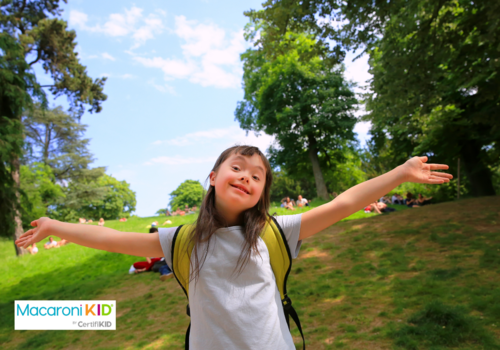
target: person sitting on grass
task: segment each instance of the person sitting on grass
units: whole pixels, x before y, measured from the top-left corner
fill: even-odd
[[[365,212],[369,211],[372,212],[380,214],[385,213],[396,211],[396,209],[389,207],[385,203],[381,202],[372,202],[366,209],[365,207]]]
[[[103,218],[100,218],[99,223],[98,221],[98,226],[104,226],[105,224],[105,222]]]
[[[284,208],[288,210],[293,210],[291,211],[295,210],[293,202],[291,201],[289,197],[287,197],[286,200]]]
[[[130,271],[132,271],[137,274],[143,272],[150,271],[153,266],[156,262],[161,260],[161,257],[157,258],[154,258],[146,257],[146,261],[142,261],[134,263],[132,266]],[[149,233],[158,233],[158,229],[156,227],[152,227],[149,229]]]
[[[415,207],[419,207],[418,202],[413,196],[414,195],[410,192],[407,192],[406,201],[406,205],[411,208]]]
[[[299,195],[296,204],[297,202],[297,206],[300,207],[309,206],[309,201],[305,198],[302,197],[302,195]]]
[[[37,252],[38,254],[38,248],[36,247],[36,243],[33,243],[31,246],[27,247],[27,249],[30,253],[32,255],[36,254]]]
[[[418,200],[417,198],[416,202],[419,206],[423,206],[426,205],[431,204],[431,201],[433,197],[429,197],[425,198],[419,192],[418,196]]]
[[[192,226],[161,228],[158,233],[146,235],[141,233],[121,232],[110,228],[66,223],[44,217],[33,221],[32,228],[20,236],[14,243],[19,247],[26,247],[53,235],[87,247],[118,253],[139,256],[163,256],[176,275],[182,271],[172,263],[186,262],[181,267],[183,272],[187,266],[188,275],[182,279],[189,302],[189,313],[191,317],[190,332],[186,338],[186,347],[192,350],[247,349],[297,349],[286,319],[289,315],[296,319],[296,313],[288,296],[278,289],[277,279],[270,261],[272,251],[277,251],[272,244],[279,241],[286,249],[279,257],[286,258],[286,266],[291,267],[290,261],[298,256],[302,241],[348,217],[405,182],[432,184],[448,183],[452,176],[435,170],[449,169],[447,165],[427,164],[428,157],[414,157],[389,172],[350,188],[330,202],[296,215],[270,216],[270,198],[273,175],[272,169],[266,157],[256,146],[235,146],[225,150],[217,159],[208,177],[209,187],[205,195],[196,223]],[[268,246],[260,236],[265,233],[269,237],[277,237]],[[180,250],[179,242],[184,243],[189,250]],[[177,251],[181,256],[173,257]]]
[[[58,242],[53,239],[53,237],[49,237],[49,241],[44,244],[44,248],[47,249],[51,249],[57,247],[58,247]]]

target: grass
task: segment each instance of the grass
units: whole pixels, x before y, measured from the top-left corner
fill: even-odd
[[[288,284],[289,294],[300,317],[309,349],[498,349],[500,336],[500,197],[487,197],[398,211],[385,215],[357,213],[348,219],[363,218],[341,222],[303,242],[299,258],[294,261]],[[98,251],[72,244],[47,251],[43,249],[35,256],[14,257],[13,241],[3,240],[0,244],[0,337],[0,349],[182,349],[185,331],[189,322],[185,312],[186,299],[174,280],[160,281],[157,274],[128,275],[127,270],[137,257]],[[86,331],[14,331],[13,302],[23,300],[117,299],[117,330],[112,332]],[[127,231],[147,232],[147,226],[155,220],[162,224],[166,217],[131,218],[127,223],[108,221],[105,226]],[[194,221],[194,216],[170,218],[173,226]],[[277,208],[277,214],[296,214],[310,209],[302,209],[292,212]],[[300,348],[300,335],[293,325],[291,333]]]

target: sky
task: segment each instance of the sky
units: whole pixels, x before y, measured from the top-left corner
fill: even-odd
[[[186,179],[198,180],[203,184],[219,154],[226,148],[236,144],[252,144],[265,151],[273,141],[271,136],[246,134],[233,119],[237,102],[243,100],[242,79],[242,66],[239,55],[250,46],[243,38],[243,30],[247,21],[243,11],[261,8],[262,1],[194,0],[189,2],[152,0],[140,2],[121,1],[71,0],[64,7],[62,16],[77,33],[77,49],[81,61],[92,78],[107,76],[104,92],[109,96],[104,103],[102,112],[95,114],[85,113],[80,121],[88,126],[84,137],[91,139],[89,147],[95,158],[93,166],[105,166],[107,173],[120,180],[125,180],[136,193],[137,204],[135,214],[141,216],[152,216],[158,209],[167,207],[170,193]],[[354,54],[349,54],[345,62],[347,79],[362,85],[370,78],[366,55],[353,62]],[[368,123],[357,123],[355,130],[362,145],[367,138]],[[53,101],[54,105],[67,105],[63,96]],[[52,80],[39,74],[41,84],[50,84]]]

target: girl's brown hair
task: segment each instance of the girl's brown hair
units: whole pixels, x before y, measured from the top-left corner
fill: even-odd
[[[256,154],[260,156],[266,170],[265,185],[261,197],[256,205],[243,213],[243,230],[245,239],[245,243],[243,247],[236,266],[235,271],[241,272],[243,268],[250,258],[252,251],[258,252],[257,247],[258,239],[269,217],[270,197],[270,189],[272,182],[272,173],[270,165],[266,157],[257,147],[243,145],[231,147],[223,151],[215,163],[212,169],[216,174],[221,165],[227,158],[233,154],[237,154],[250,157]],[[194,245],[191,262],[193,266],[191,279],[198,279],[200,271],[208,253],[210,245],[210,239],[217,229],[228,226],[223,217],[217,210],[215,204],[215,187],[210,185],[201,205],[200,211],[195,228],[192,232],[190,237]],[[201,244],[206,242],[206,248],[199,256]]]

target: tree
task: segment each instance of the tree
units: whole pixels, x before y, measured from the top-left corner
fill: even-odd
[[[356,0],[350,1],[328,0],[277,0],[265,2],[263,11],[251,11],[246,14],[255,19],[262,19],[273,23],[272,35],[259,39],[263,46],[274,46],[276,41],[286,41],[285,33],[289,30],[309,30],[320,38],[318,45],[325,44],[328,40],[337,44],[330,49],[330,55],[341,59],[345,51],[362,48],[369,54],[372,75],[371,92],[367,97],[368,120],[373,122],[372,132],[379,140],[389,136],[394,156],[399,158],[417,154],[426,153],[434,157],[434,161],[454,163],[459,156],[465,167],[471,194],[476,196],[494,194],[491,169],[498,166],[500,157],[500,83],[499,69],[500,65],[500,3],[481,1],[382,1]]]
[[[178,188],[171,193],[170,194],[171,198],[169,204],[172,211],[178,208],[183,209],[187,204],[190,208],[193,206],[200,206],[205,192],[203,187],[199,181],[193,180],[186,180],[180,184]]]
[[[77,116],[72,116],[64,112],[61,107],[50,109],[45,109],[36,104],[33,109],[25,112],[22,120],[25,130],[25,145],[26,151],[22,160],[28,164],[42,162],[50,166],[57,182],[64,185],[64,189],[66,196],[66,208],[79,208],[93,201],[102,201],[107,191],[106,185],[99,186],[99,179],[104,175],[105,167],[89,168],[89,164],[93,162],[92,155],[87,148],[89,140],[82,137],[86,129],[86,125],[79,123]],[[64,215],[61,219],[71,219],[78,214],[72,211],[70,215]],[[71,186],[67,185],[71,182]]]
[[[88,149],[89,140],[82,137],[86,130],[86,125],[80,123],[77,116],[71,116],[63,111],[61,106],[50,109],[46,109],[37,104],[33,109],[26,111],[22,119],[25,131],[25,140],[26,152],[23,159],[26,163],[39,162],[43,162],[51,167],[57,181],[77,180],[81,176],[90,172],[89,164],[93,162],[92,155]],[[103,174],[102,172],[97,174],[96,179]]]
[[[24,227],[30,227],[30,222],[40,217],[48,215],[50,206],[55,206],[58,202],[64,198],[64,193],[62,187],[55,183],[55,177],[50,167],[42,163],[33,163],[28,166],[23,164],[20,168],[20,178],[21,188],[25,194],[21,198],[21,203],[23,211],[22,219]]]
[[[107,188],[107,192],[103,199],[94,200],[90,200],[88,205],[83,205],[79,211],[83,216],[97,219],[101,217],[105,219],[117,219],[121,217],[129,217],[136,207],[136,199],[135,192],[130,189],[130,185],[125,181],[119,181],[113,177],[106,174],[99,178],[97,184],[99,188]]]
[[[80,63],[75,50],[75,31],[67,31],[67,23],[59,18],[61,11],[58,0],[11,0],[0,2],[0,71],[0,118],[2,125],[8,125],[10,132],[0,134],[2,144],[6,145],[9,151],[3,151],[0,165],[2,200],[5,204],[2,209],[6,210],[1,217],[0,228],[12,232],[13,227],[11,222],[15,222],[14,238],[19,237],[23,232],[22,224],[19,211],[20,181],[19,175],[22,137],[21,114],[29,107],[33,97],[43,101],[45,95],[38,83],[31,67],[36,64],[40,64],[44,70],[53,80],[53,84],[46,86],[55,97],[63,95],[68,98],[71,111],[80,115],[84,112],[86,105],[90,106],[89,112],[99,112],[106,97],[102,92],[105,78],[93,80],[88,76],[85,67]],[[25,250],[16,246],[17,255],[24,254]],[[10,173],[12,180],[6,178],[6,173]]]
[[[271,162],[276,166],[286,167],[288,173],[296,171],[298,166],[308,160],[311,166],[315,181],[317,196],[328,201],[329,197],[319,159],[324,159],[323,166],[330,165],[342,159],[342,149],[348,140],[354,140],[353,128],[356,122],[353,112],[357,103],[352,87],[343,77],[342,67],[334,69],[328,68],[320,57],[314,55],[315,39],[305,34],[289,33],[285,40],[274,48],[275,57],[266,57],[262,50],[249,49],[241,56],[244,63],[244,76],[245,100],[238,103],[235,116],[244,130],[262,131],[275,137],[279,147],[270,147]]]
[[[112,220],[124,217],[129,217],[136,207],[136,197],[135,192],[130,189],[130,185],[125,181],[120,181],[109,175],[105,174],[96,181],[94,180],[88,181],[70,182],[65,189],[65,200],[54,209],[53,216],[61,220],[68,221],[75,221],[82,217],[96,220],[100,218],[108,220]],[[82,192],[82,186],[86,186],[86,190]]]

